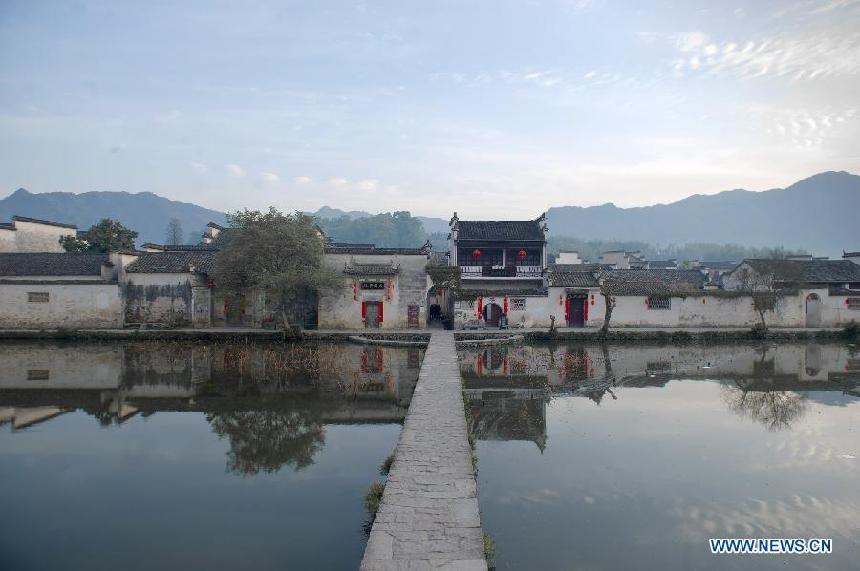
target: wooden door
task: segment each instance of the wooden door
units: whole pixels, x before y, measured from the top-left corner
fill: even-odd
[[[570,306],[570,314],[568,326],[571,327],[584,327],[585,321],[585,304],[588,300],[578,297],[574,297],[569,300]]]
[[[366,328],[379,328],[379,319],[380,315],[379,306],[379,302],[366,302]]]

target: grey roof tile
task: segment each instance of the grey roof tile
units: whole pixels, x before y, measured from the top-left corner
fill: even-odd
[[[494,240],[509,241],[544,241],[544,235],[539,221],[533,220],[529,221],[458,221],[458,241],[467,240],[490,241]]]
[[[109,254],[75,253],[64,253],[0,253],[0,276],[58,276],[81,275],[100,275],[102,265],[109,262]]]
[[[215,251],[169,251],[167,252],[148,252],[140,253],[138,259],[130,263],[126,268],[126,272],[133,273],[188,273],[193,267],[195,272],[207,274],[211,272],[214,261]]]

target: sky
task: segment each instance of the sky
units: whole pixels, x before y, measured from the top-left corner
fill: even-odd
[[[275,206],[283,210],[314,210],[324,205],[375,212],[401,209],[430,216],[512,219],[534,217],[550,206],[614,203],[626,207],[671,202],[692,194],[739,188],[758,190],[782,187],[827,169],[860,172],[860,0],[652,1],[575,0],[382,2],[200,1],[0,1],[0,198],[23,186],[32,192],[145,191],[222,210]]]

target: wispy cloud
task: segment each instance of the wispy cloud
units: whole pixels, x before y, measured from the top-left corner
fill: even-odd
[[[860,71],[860,34],[819,33],[802,36],[778,35],[743,42],[727,41],[714,41],[704,32],[684,32],[676,35],[676,46],[680,56],[674,60],[673,67],[679,75],[689,72],[715,76],[730,75],[742,78],[777,77],[795,80],[812,80],[835,76],[857,75]]]
[[[246,173],[244,168],[239,165],[235,164],[228,164],[224,166],[226,171],[231,177],[238,178],[243,177]]]
[[[260,174],[259,181],[264,185],[270,185],[278,183],[280,181],[280,177],[276,174],[271,172],[264,172]]]
[[[356,188],[361,191],[373,191],[377,189],[379,185],[379,181],[375,179],[366,179],[360,181],[356,184]]]
[[[298,176],[293,178],[293,182],[297,184],[308,184],[314,181],[313,180],[312,178],[307,176]]]
[[[337,187],[341,187],[346,186],[349,182],[347,178],[341,177],[334,177],[327,179],[330,186]]]
[[[200,162],[192,161],[188,163],[192,169],[199,173],[204,173],[208,172],[209,168],[206,164]]]

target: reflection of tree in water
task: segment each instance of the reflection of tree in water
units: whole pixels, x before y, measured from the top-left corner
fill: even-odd
[[[728,408],[740,416],[749,418],[764,425],[769,431],[776,431],[790,428],[792,424],[801,418],[806,409],[806,401],[804,397],[794,392],[788,391],[766,390],[752,390],[730,385],[721,385],[721,398],[727,404]]]
[[[323,425],[318,415],[307,409],[280,410],[276,409],[231,411],[207,414],[207,419],[219,437],[227,437],[230,442],[227,469],[235,474],[254,475],[262,472],[271,473],[276,472],[286,465],[293,466],[296,471],[312,464],[314,455],[323,448],[325,436]]]

